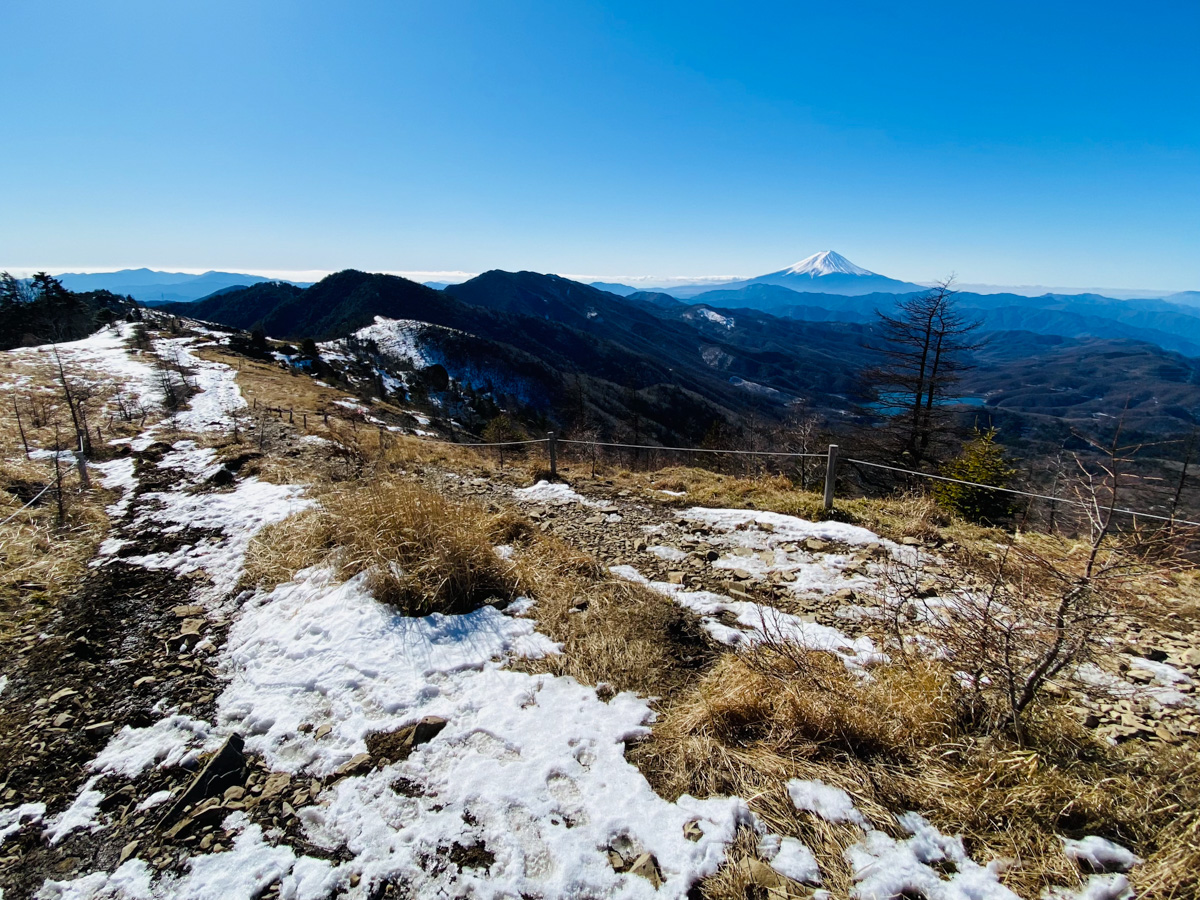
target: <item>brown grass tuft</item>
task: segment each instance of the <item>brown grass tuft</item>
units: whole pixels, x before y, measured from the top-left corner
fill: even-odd
[[[899,759],[915,748],[949,739],[956,730],[957,693],[943,672],[931,666],[877,668],[867,677],[850,673],[838,658],[828,653],[795,648],[783,655],[768,648],[724,657],[703,682],[696,697],[676,710],[680,728],[690,732],[707,732],[726,743],[760,742],[786,752],[816,755],[834,750],[849,751],[861,757],[883,755]]]
[[[496,556],[490,537],[490,516],[486,511],[468,504],[456,503],[413,483],[394,479],[374,479],[323,494],[320,506],[264,531],[252,543],[247,560],[247,581],[268,586],[290,578],[297,570],[320,563],[333,565],[343,579],[366,572],[375,597],[409,615],[467,612],[493,600],[511,600],[522,588],[517,568]]]

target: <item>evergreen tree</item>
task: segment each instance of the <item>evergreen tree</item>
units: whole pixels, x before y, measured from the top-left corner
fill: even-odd
[[[1008,487],[1015,471],[1005,458],[1003,448],[996,442],[997,428],[981,431],[976,427],[973,439],[964,445],[959,455],[945,464],[939,473],[946,477],[996,487]],[[996,525],[1010,518],[1014,512],[1011,494],[952,482],[938,482],[933,490],[940,506],[973,521],[989,525]]]

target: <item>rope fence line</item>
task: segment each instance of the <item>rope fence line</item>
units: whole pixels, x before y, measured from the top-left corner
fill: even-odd
[[[798,458],[819,458],[827,460],[827,466],[824,503],[826,509],[832,509],[838,459],[838,445],[830,445],[827,453],[809,453],[774,451],[724,450],[646,445],[633,445],[613,442],[585,441],[570,439],[560,439],[551,431],[546,438],[499,444],[455,444],[455,446],[508,446],[516,444],[547,444],[551,463],[550,470],[552,476],[557,474],[557,445],[561,443],[590,447],[602,447],[661,451],[698,452]],[[861,465],[933,480],[1088,509],[1090,505],[1084,501],[980,483],[846,457],[844,461],[848,464]],[[1110,512],[1153,520],[1200,528],[1200,523],[1182,519],[1115,506]]]
[[[557,476],[557,445],[566,444],[595,448],[600,447],[618,449],[784,458],[825,459],[827,464],[824,504],[826,509],[832,509],[838,460],[837,445],[831,445],[826,453],[756,450],[722,449],[631,444],[559,438],[555,432],[548,432],[547,437],[515,441],[476,443],[468,443],[435,439],[422,439],[427,443],[458,447],[487,448],[499,448],[543,444],[547,446],[551,476]],[[922,478],[1082,508],[1090,508],[1088,503],[1067,497],[1062,497],[985,484],[852,458],[843,458],[844,463],[870,467]],[[1200,522],[1120,507],[1114,507],[1111,512],[1152,520],[1200,528]]]
[[[659,451],[676,451],[680,452],[786,457],[827,458],[827,453],[809,453],[777,451],[741,450],[725,450],[709,448],[695,448],[648,445],[633,445],[607,442],[558,439],[559,444],[574,444],[592,447],[607,447],[631,449],[639,449]]]
[[[882,464],[847,458],[845,462],[893,471],[925,478],[1048,501],[1086,508],[1092,507],[1087,502],[1064,497],[1059,497],[997,486],[983,484],[929,473],[925,473]],[[1200,527],[1200,522],[1196,522],[1118,507],[1113,507],[1112,512],[1119,513],[1195,527]]]

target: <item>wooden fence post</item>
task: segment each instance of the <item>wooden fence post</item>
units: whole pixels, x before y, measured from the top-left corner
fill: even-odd
[[[836,473],[838,450],[838,445],[832,443],[828,449],[827,468],[824,492],[824,509],[829,510],[833,509],[834,492]]]
[[[556,433],[552,431],[547,433],[548,449],[550,469],[550,478],[557,478],[557,442]]]
[[[82,450],[74,451],[74,454],[83,489],[91,489],[90,480],[87,468],[86,457]]]

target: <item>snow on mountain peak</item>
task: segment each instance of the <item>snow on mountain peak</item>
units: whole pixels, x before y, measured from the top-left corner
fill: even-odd
[[[828,249],[812,255],[798,262],[783,271],[787,275],[807,275],[814,277],[836,274],[858,275],[860,276],[873,275],[874,273],[855,265],[839,254]]]

